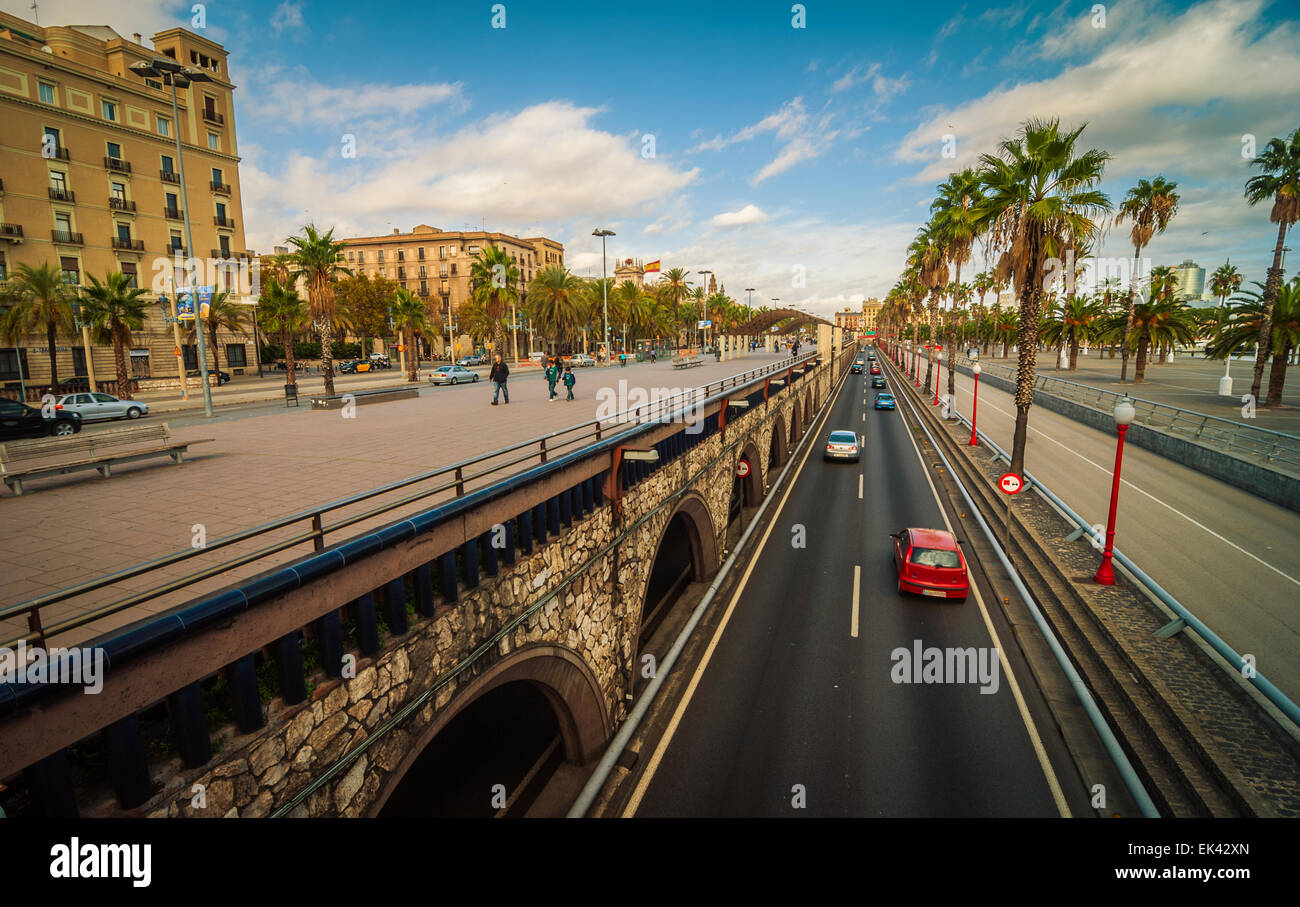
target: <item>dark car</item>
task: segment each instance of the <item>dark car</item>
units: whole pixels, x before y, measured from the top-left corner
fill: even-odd
[[[50,408],[47,415],[42,409],[4,398],[0,398],[0,440],[52,436],[67,436],[80,432],[82,424],[81,417],[75,413]]]
[[[231,380],[231,375],[223,371],[217,371],[218,386],[225,384]],[[201,372],[197,369],[192,369],[187,372],[187,378],[201,379]],[[209,375],[213,374],[212,370],[209,370]]]
[[[852,374],[862,374],[864,365],[861,361],[855,361],[853,365],[851,370]]]
[[[882,375],[878,375],[871,378],[871,388],[882,388],[886,387],[886,382]]]

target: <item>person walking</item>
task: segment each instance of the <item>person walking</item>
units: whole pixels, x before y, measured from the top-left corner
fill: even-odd
[[[509,370],[501,355],[497,353],[494,357],[494,362],[490,370],[489,377],[494,385],[494,394],[490,405],[498,405],[498,395],[504,394],[504,403],[509,404],[507,384]]]
[[[564,372],[563,379],[563,383],[567,390],[567,401],[571,401],[575,399],[573,389],[576,382],[576,377],[574,374],[571,366],[566,366]]]
[[[553,359],[546,369],[545,375],[548,386],[549,395],[548,402],[552,401],[557,398],[556,386],[559,376],[559,367]]]

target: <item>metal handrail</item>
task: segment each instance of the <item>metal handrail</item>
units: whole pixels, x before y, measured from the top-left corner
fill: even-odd
[[[1184,437],[1196,443],[1220,445],[1226,453],[1251,458],[1287,471],[1300,472],[1300,436],[1263,428],[1067,380],[1049,375],[1035,375],[1035,390],[1060,396],[1106,412],[1126,396],[1136,409],[1135,421],[1153,430]],[[992,372],[1007,380],[1015,381],[1014,369],[955,354],[956,365],[968,367],[978,360],[984,372]]]
[[[47,636],[73,629],[234,568],[246,565],[299,544],[310,542],[321,551],[326,535],[454,488],[457,497],[465,495],[465,484],[541,458],[540,463],[583,442],[600,441],[611,423],[648,424],[657,420],[668,421],[686,411],[680,405],[708,400],[727,389],[746,386],[772,373],[788,371],[820,357],[815,351],[672,394],[606,416],[550,432],[502,448],[265,523],[207,543],[204,547],[184,549],[92,580],[0,608],[0,621],[26,614],[30,632],[5,642],[5,646],[44,640]],[[204,569],[59,622],[47,628],[41,624],[40,609],[231,545],[293,526],[310,519],[312,529]],[[324,526],[323,515],[422,482],[449,476],[450,480]],[[466,468],[525,450],[530,452],[465,475]]]

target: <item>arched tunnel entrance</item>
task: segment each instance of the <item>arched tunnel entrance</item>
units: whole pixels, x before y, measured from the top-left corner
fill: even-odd
[[[781,470],[786,458],[786,448],[784,426],[780,418],[776,417],[772,425],[768,459],[767,482],[768,488],[773,485]]]
[[[762,492],[759,476],[760,462],[757,451],[752,444],[746,444],[738,458],[729,503],[727,528],[724,540],[725,552],[730,552],[738,542],[744,530],[761,502]]]
[[[524,816],[565,756],[559,722],[548,698],[533,682],[513,680],[487,692],[458,713],[420,753],[380,810],[379,817],[485,817]]]

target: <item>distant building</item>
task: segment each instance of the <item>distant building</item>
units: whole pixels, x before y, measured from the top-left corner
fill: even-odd
[[[862,304],[862,327],[864,332],[874,333],[876,330],[876,325],[878,316],[883,307],[883,302],[877,298],[873,297],[864,300]]]
[[[1177,284],[1175,290],[1175,297],[1186,302],[1196,302],[1202,300],[1205,290],[1205,269],[1188,259],[1172,269],[1177,277]]]
[[[864,316],[862,312],[855,312],[847,308],[843,311],[835,312],[835,325],[854,334],[863,333]]]
[[[644,285],[644,263],[641,259],[626,258],[617,260],[614,272],[614,285],[618,286],[626,281],[630,280],[639,288]]]

